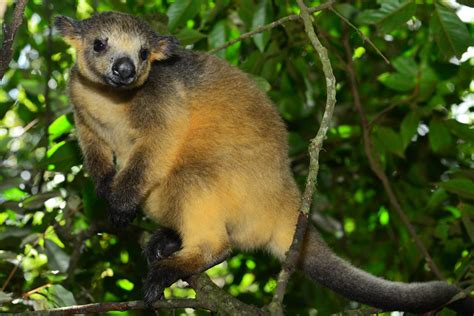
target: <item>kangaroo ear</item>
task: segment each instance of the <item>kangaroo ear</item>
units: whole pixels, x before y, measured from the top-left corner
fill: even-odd
[[[153,46],[151,50],[151,60],[155,60],[157,61],[166,59],[172,56],[175,52],[179,45],[179,42],[174,36],[165,35],[161,36],[156,36],[153,41]]]
[[[80,26],[78,21],[77,21],[65,16],[58,16],[55,20],[55,26],[59,33],[64,39],[65,41],[74,46],[77,46],[82,35]]]

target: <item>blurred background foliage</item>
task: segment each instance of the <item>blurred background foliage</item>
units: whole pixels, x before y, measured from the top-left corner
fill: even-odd
[[[335,9],[358,28],[391,61],[390,65],[334,12],[328,10],[315,15],[315,23],[324,45],[328,48],[337,80],[337,104],[333,122],[320,159],[321,168],[312,217],[333,249],[356,265],[374,274],[401,281],[422,281],[434,278],[406,230],[392,209],[382,185],[371,171],[363,147],[360,119],[355,111],[348,76],[343,37],[348,34],[362,103],[371,125],[370,136],[400,203],[415,227],[419,236],[448,280],[465,288],[474,286],[473,254],[474,228],[474,114],[473,47],[473,1],[359,0],[336,4]],[[107,231],[99,227],[105,220],[105,206],[96,196],[90,179],[84,171],[66,90],[68,71],[74,61],[74,52],[51,29],[51,22],[56,14],[85,19],[97,11],[116,10],[144,17],[158,32],[174,34],[186,48],[207,51],[263,24],[300,10],[291,0],[179,0],[171,1],[149,0],[29,0],[24,21],[15,41],[15,53],[9,69],[0,83],[0,232],[0,311],[9,312],[105,301],[140,300],[142,280],[146,264],[141,255],[141,245],[155,225],[145,218],[138,218],[128,231]],[[325,83],[320,64],[298,20],[235,44],[216,54],[251,75],[273,100],[289,128],[290,155],[296,180],[303,186],[308,164],[307,145],[317,130],[325,102]],[[232,258],[207,272],[215,282],[245,302],[261,305],[270,302],[280,264],[263,253],[242,254],[236,252]],[[296,274],[290,282],[285,302],[289,314],[330,314],[358,306]],[[166,297],[193,297],[193,292],[179,283],[166,292]],[[11,20],[14,1],[2,0],[0,4],[0,22]],[[307,1],[307,5],[319,5],[320,1]]]

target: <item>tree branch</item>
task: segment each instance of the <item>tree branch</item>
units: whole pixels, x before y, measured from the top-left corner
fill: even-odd
[[[246,304],[235,298],[220,288],[211,281],[207,275],[202,274],[191,277],[188,281],[195,290],[197,294],[196,299],[174,299],[154,302],[153,307],[155,309],[197,308],[217,312],[218,314],[231,315],[262,315],[264,311],[254,306]],[[54,315],[59,314],[68,315],[94,313],[102,313],[112,311],[141,310],[147,309],[143,301],[130,301],[128,302],[105,302],[64,307],[45,310],[31,311],[14,314],[23,316],[30,315]]]
[[[327,93],[326,100],[326,105],[321,124],[316,136],[311,142],[309,148],[310,162],[306,185],[302,198],[297,226],[292,244],[287,254],[285,262],[279,276],[276,290],[272,302],[269,307],[271,314],[283,315],[282,303],[288,281],[295,268],[301,246],[301,242],[305,234],[308,223],[308,217],[311,205],[313,195],[316,184],[319,167],[319,154],[331,122],[333,112],[336,101],[336,82],[326,48],[320,42],[315,32],[309,10],[302,0],[296,0],[301,10],[301,17],[304,23],[305,31],[313,47],[318,54],[322,64],[322,68],[325,76]]]
[[[246,304],[235,298],[212,282],[206,274],[202,273],[191,277],[187,280],[196,293],[196,299],[175,299],[156,302],[153,306],[156,308],[173,309],[180,308],[199,308],[227,315],[263,315],[263,310],[252,305]],[[130,302],[106,302],[57,308],[45,310],[18,313],[17,315],[43,315],[66,314],[70,315],[88,313],[96,313],[112,311],[138,310],[147,308],[142,301],[132,301]],[[70,263],[67,271],[68,277],[65,282],[73,282],[72,276],[78,261],[84,241],[90,238],[95,234],[101,231],[106,231],[112,233],[117,233],[114,228],[109,225],[105,222],[92,223],[88,229],[83,231],[76,236],[70,236],[66,238],[73,243],[74,251],[70,258]],[[40,290],[52,286],[48,284],[41,287],[26,292],[22,297],[26,297]],[[53,226],[62,237],[66,237],[59,225],[58,221]]]
[[[264,314],[263,310],[252,305],[246,304],[232,296],[224,290],[215,285],[205,273],[188,278],[188,281],[197,294],[197,299],[206,304],[208,309],[216,312],[220,315],[243,315],[256,316]]]
[[[81,305],[77,305],[65,307],[56,308],[45,310],[32,311],[14,314],[17,315],[27,316],[34,315],[68,315],[94,313],[102,313],[112,311],[141,310],[147,309],[143,301],[129,301],[127,302],[105,302]],[[207,306],[197,299],[175,299],[177,300],[158,301],[153,304],[153,308],[202,308],[207,309]]]
[[[232,45],[245,39],[250,38],[257,34],[270,30],[287,22],[292,21],[298,20],[301,18],[300,15],[293,14],[279,19],[268,24],[264,25],[258,27],[252,31],[243,34],[237,38],[227,42],[220,46],[216,48],[209,50],[209,53],[213,54]],[[308,11],[311,14],[331,7],[335,2],[335,0],[331,0],[316,7],[309,8]]]
[[[364,111],[362,107],[354,68],[352,58],[351,47],[349,41],[347,28],[346,27],[343,41],[347,62],[347,71],[349,78],[351,90],[353,97],[354,105],[360,117],[363,133],[364,149],[371,169],[382,183],[390,202],[408,231],[425,260],[432,271],[438,279],[443,280],[444,278],[441,272],[431,257],[421,240],[417,235],[414,227],[402,208],[396,196],[392,186],[379,161],[374,155],[373,150],[373,145],[370,136],[370,126]]]
[[[14,9],[12,21],[10,25],[7,25],[4,21],[3,28],[3,41],[2,45],[0,49],[0,80],[2,79],[5,73],[12,58],[13,54],[13,47],[14,39],[16,35],[17,31],[23,20],[23,14],[28,0],[18,0],[16,4]]]

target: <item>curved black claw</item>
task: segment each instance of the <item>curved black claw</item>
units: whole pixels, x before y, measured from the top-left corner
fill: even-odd
[[[171,255],[175,252],[180,250],[182,246],[182,241],[178,233],[173,230],[166,228],[159,228],[153,235],[148,242],[143,250],[143,253],[149,265],[156,261],[161,260]]]
[[[149,271],[143,287],[144,299],[146,306],[151,307],[154,302],[163,298],[163,292],[166,287],[168,287],[181,278],[184,277],[183,272],[178,269],[172,267],[167,265],[161,264],[164,261],[160,261],[153,264]]]

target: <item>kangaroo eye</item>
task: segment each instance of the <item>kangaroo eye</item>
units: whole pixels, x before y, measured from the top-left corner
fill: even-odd
[[[103,41],[98,39],[95,39],[93,45],[93,47],[94,51],[99,52],[103,51],[106,47],[106,42]]]
[[[140,57],[143,61],[147,59],[149,54],[149,51],[146,49],[141,49],[140,52]]]

